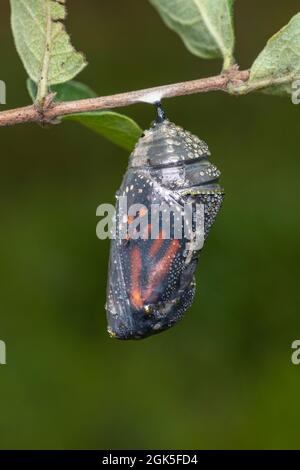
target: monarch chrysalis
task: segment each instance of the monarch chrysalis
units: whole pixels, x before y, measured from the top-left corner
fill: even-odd
[[[130,157],[129,166],[117,195],[115,225],[118,231],[111,244],[106,309],[109,335],[118,339],[139,339],[162,331],[176,324],[191,305],[195,294],[195,284],[194,273],[202,246],[198,246],[185,234],[175,232],[176,221],[187,205],[197,204],[203,207],[203,237],[206,238],[218,212],[222,204],[224,193],[218,183],[220,171],[207,160],[210,153],[205,142],[165,119],[163,111],[158,105],[158,117],[150,129],[143,134]],[[123,213],[120,201],[126,198],[127,207],[138,207],[137,213],[139,217],[134,236],[123,230],[125,225],[136,222],[137,218]],[[172,207],[172,215],[169,214],[170,229],[167,236],[162,226],[165,209],[159,210],[163,207]],[[197,228],[194,216],[189,228],[190,232]],[[158,214],[155,236],[153,234],[153,219]],[[147,221],[142,225],[142,217]]]

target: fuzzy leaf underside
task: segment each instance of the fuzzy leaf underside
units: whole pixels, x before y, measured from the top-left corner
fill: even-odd
[[[224,68],[227,68],[234,63],[233,55],[234,45],[233,6],[234,0],[149,0],[152,5],[157,9],[166,25],[173,30],[179,35],[190,52],[204,59],[224,58]]]
[[[289,23],[273,36],[269,40],[263,50],[259,55],[252,66],[250,73],[250,78],[248,84],[251,87],[255,87],[257,84],[265,82],[267,86],[263,88],[263,92],[279,95],[284,95],[291,94],[293,90],[292,87],[293,82],[300,79],[300,12],[291,19]]]
[[[68,81],[74,77],[85,67],[86,63],[84,56],[75,50],[71,44],[70,38],[65,29],[63,22],[66,17],[66,11],[65,0],[10,0],[11,4],[11,21],[13,34],[17,51],[30,78],[37,84],[43,79],[47,86]]]

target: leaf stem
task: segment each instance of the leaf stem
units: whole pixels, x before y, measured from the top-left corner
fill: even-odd
[[[252,92],[263,90],[271,87],[289,84],[298,78],[294,73],[286,74],[282,76],[274,78],[273,77],[269,78],[263,78],[254,80],[250,80],[246,83],[241,83],[240,87],[233,84],[229,85],[229,93],[237,95],[244,95],[248,94]]]
[[[235,88],[247,82],[249,78],[249,71],[239,71],[234,67],[221,75],[173,84],[160,86],[152,88],[122,93],[113,95],[74,101],[54,103],[47,103],[44,99],[44,107],[41,109],[34,105],[4,111],[0,112],[0,127],[5,126],[12,126],[17,124],[33,122],[44,124],[48,124],[55,123],[59,117],[78,113],[123,107],[144,102],[150,102],[150,96],[159,96],[161,99],[213,91],[220,91],[234,93]]]
[[[52,23],[50,3],[49,0],[46,0],[45,4],[46,14],[46,33],[45,46],[41,72],[40,79],[38,84],[37,99],[38,104],[42,107],[45,99],[48,93],[48,78],[50,59],[50,48],[52,29]]]

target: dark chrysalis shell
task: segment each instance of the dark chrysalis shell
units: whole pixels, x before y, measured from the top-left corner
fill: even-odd
[[[160,232],[160,239],[122,239],[117,236],[111,243],[107,300],[106,308],[107,312],[108,331],[111,336],[118,339],[139,339],[162,331],[176,324],[191,305],[195,294],[195,283],[194,274],[201,249],[193,249],[186,238],[177,239],[173,236],[166,240]],[[139,140],[130,158],[129,166],[117,195],[116,214],[117,227],[122,222],[120,214],[120,196],[127,196],[128,207],[135,203],[146,205],[150,218],[152,205],[165,203],[176,207],[180,213],[185,204],[198,202],[204,206],[204,239],[206,238],[221,206],[224,194],[218,183],[220,171],[207,160],[210,153],[205,142],[167,120],[155,123]]]

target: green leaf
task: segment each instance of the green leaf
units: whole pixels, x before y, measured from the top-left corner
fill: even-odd
[[[50,91],[55,93],[55,101],[68,101],[77,100],[96,97],[98,95],[90,87],[78,81],[72,80],[63,84],[56,85],[50,86]],[[30,96],[33,102],[36,100],[37,90],[37,84],[29,78],[27,80],[27,89]]]
[[[88,86],[78,81],[72,80],[64,84],[51,86],[50,91],[56,93],[55,100],[58,101],[70,101],[97,97],[97,93]]]
[[[66,82],[73,78],[85,67],[86,63],[84,56],[75,50],[71,44],[69,37],[62,22],[66,17],[66,13],[65,0],[11,0],[11,22],[16,48],[20,56],[26,70],[29,76],[34,82],[38,84],[38,99],[43,100],[48,92],[48,86],[56,84]]]
[[[271,38],[252,66],[248,83],[249,89],[263,89],[264,92],[281,95],[292,94],[292,82],[300,78],[300,12],[292,18],[290,22]]]
[[[223,57],[225,70],[234,64],[233,54],[234,44],[233,7],[234,0],[149,0],[152,5],[157,9],[167,26],[179,34],[188,49],[193,53],[201,58],[210,59]]]
[[[142,133],[141,129],[135,121],[125,115],[110,111],[100,111],[96,112],[88,112],[65,116],[61,120],[70,120],[78,122],[88,128],[101,135],[114,143],[127,150],[131,151]],[[64,84],[56,85],[51,87],[51,91],[56,93],[55,97],[55,101],[70,101],[96,97],[97,95],[89,86],[73,80]],[[31,79],[27,79],[27,89],[33,101],[35,101],[37,86]]]
[[[37,86],[35,82],[32,79],[28,78],[27,77],[26,85],[28,93],[33,102],[35,102],[37,93]]]
[[[78,122],[106,138],[114,143],[127,150],[132,151],[137,141],[140,137],[142,133],[141,129],[135,121],[124,115],[110,111],[99,111],[97,112],[83,113],[64,117],[64,119],[72,120]]]

